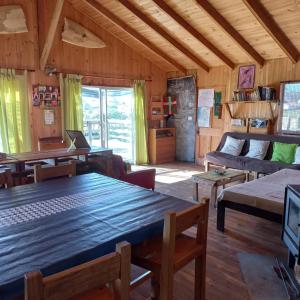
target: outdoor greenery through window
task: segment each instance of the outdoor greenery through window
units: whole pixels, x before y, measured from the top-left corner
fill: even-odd
[[[84,126],[84,134],[91,146],[112,148],[115,154],[121,155],[123,159],[130,162],[134,162],[134,104],[133,89],[129,88],[109,88],[99,87],[83,86],[82,91]]]
[[[283,89],[282,117],[281,122],[281,131],[287,133],[295,133],[300,134],[300,82],[292,82],[290,83],[285,83]]]

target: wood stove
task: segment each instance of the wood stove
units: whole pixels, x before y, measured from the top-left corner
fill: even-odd
[[[299,296],[300,294],[300,283],[297,279],[295,273],[295,266],[300,267],[300,257],[299,259],[300,251],[300,185],[288,185],[285,192],[284,216],[283,217],[282,240],[288,248],[288,262],[286,266],[285,264],[284,270],[289,279],[293,286],[296,295]]]

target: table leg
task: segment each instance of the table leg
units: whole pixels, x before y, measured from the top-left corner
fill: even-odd
[[[194,191],[193,200],[197,202],[199,202],[198,189],[198,183],[195,182],[194,185]]]
[[[217,185],[213,185],[211,189],[211,193],[210,202],[213,203],[214,207],[215,208],[216,208],[217,196],[217,191],[218,187]]]

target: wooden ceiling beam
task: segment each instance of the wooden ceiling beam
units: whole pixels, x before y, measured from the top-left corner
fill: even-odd
[[[178,62],[167,55],[161,50],[129,26],[123,21],[98,2],[94,0],[83,0],[83,3],[84,2],[99,13],[110,20],[110,21],[123,30],[136,40],[148,48],[167,62],[172,65],[178,70],[185,74],[186,73],[186,69],[180,64]],[[90,19],[91,17],[86,14]]]
[[[168,5],[165,1],[161,0],[153,0],[158,6],[161,9],[172,18],[188,32],[201,43],[212,52],[227,65],[228,65],[232,70],[235,66],[234,62],[230,59],[221,51],[216,47],[208,40],[198,31],[192,26],[181,16]]]
[[[262,66],[264,65],[265,60],[243,37],[214,7],[206,0],[197,0],[196,3],[218,24],[240,45],[254,60]]]
[[[145,14],[138,9],[132,4],[127,0],[120,0],[118,1],[124,5],[127,9],[137,17],[140,19],[161,36],[165,39],[182,53],[203,69],[208,72],[209,71],[209,67],[207,64],[197,57],[191,52],[176,40],[163,29],[156,23],[153,21]]]
[[[300,57],[299,51],[298,50],[289,39],[274,20],[272,16],[262,4],[259,0],[243,0],[244,3],[259,22],[263,27],[269,34],[273,39],[285,53],[293,63],[297,63]]]
[[[57,28],[60,17],[62,10],[64,2],[64,0],[57,0],[51,20],[47,36],[45,42],[40,60],[40,66],[41,70],[44,70],[50,53]]]

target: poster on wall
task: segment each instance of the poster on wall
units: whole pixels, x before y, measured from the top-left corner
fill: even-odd
[[[198,92],[198,107],[212,107],[214,103],[214,89],[199,89]]]
[[[219,91],[215,91],[214,96],[214,117],[216,117],[220,119],[221,117],[222,109],[221,109],[222,107],[222,103],[221,105],[222,99],[222,93]]]
[[[60,95],[60,90],[58,86],[38,85],[33,85],[32,100],[33,107],[34,106],[39,106],[42,104],[47,107],[56,107],[60,105],[61,98]]]
[[[198,92],[198,104],[197,121],[198,127],[207,127],[205,128],[211,127],[211,112],[212,108],[214,105],[214,89],[199,89]]]
[[[211,107],[203,106],[198,108],[197,119],[198,127],[203,127],[207,128],[211,127]]]
[[[44,112],[44,124],[47,125],[54,125],[55,123],[55,110],[51,109],[45,109]]]

